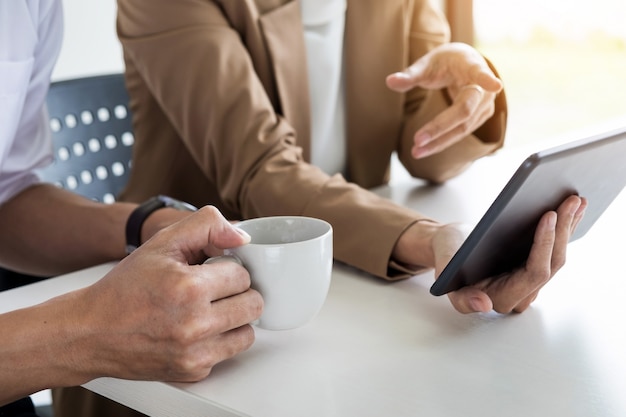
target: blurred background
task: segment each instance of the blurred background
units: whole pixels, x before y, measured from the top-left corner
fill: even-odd
[[[577,0],[526,0],[522,2],[495,0],[474,0],[474,45],[495,64],[505,84],[509,105],[508,145],[530,145],[539,149],[546,142],[560,142],[620,125],[626,125],[626,0],[596,0],[592,2]]]
[[[480,51],[494,62],[505,84],[510,108],[507,146],[529,145],[541,148],[543,144],[568,140],[626,123],[626,0],[620,0],[527,0],[523,2],[496,0],[440,0],[443,8],[448,8],[449,15],[454,13],[461,26],[473,21],[473,43]],[[83,76],[123,71],[123,61],[115,30],[116,0],[83,1],[79,0],[64,0],[66,24],[64,44],[53,78],[57,80]]]
[[[121,47],[118,42],[115,28],[116,0],[108,0],[85,1],[81,0],[63,0],[65,27],[62,50],[52,75],[53,81],[118,72],[124,71]]]

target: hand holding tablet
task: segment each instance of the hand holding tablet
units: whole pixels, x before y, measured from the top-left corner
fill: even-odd
[[[481,280],[474,284],[462,287],[447,294],[455,309],[463,313],[496,311],[500,313],[521,312],[528,308],[543,287],[560,269],[565,263],[568,242],[583,217],[587,204],[586,200],[575,195],[567,198],[556,211],[547,212],[541,218],[535,230],[534,240],[527,260],[522,266],[492,277]],[[436,271],[437,275],[445,268],[451,256],[446,254],[454,244],[454,239],[449,239],[448,227],[455,228],[454,224],[442,228],[443,237],[439,238],[439,244],[444,247],[437,259]]]
[[[511,271],[525,272],[527,266],[537,265],[531,262],[533,242],[541,232],[540,221],[550,223],[551,212],[546,219],[546,213],[558,209],[558,217],[564,221],[556,224],[556,239],[571,235],[570,241],[580,238],[585,234],[620,192],[626,183],[626,165],[623,161],[626,154],[626,129],[621,129],[564,145],[531,155],[519,168],[440,274],[431,289],[432,294],[441,295],[462,289],[467,292],[467,287],[477,284],[494,286],[498,276],[511,276]],[[568,242],[557,242],[553,245],[556,251],[564,250]],[[573,233],[558,227],[577,227]],[[568,199],[571,195],[578,195],[586,199],[573,198]],[[586,212],[582,219],[577,218],[585,208]],[[483,284],[482,280],[492,277]]]

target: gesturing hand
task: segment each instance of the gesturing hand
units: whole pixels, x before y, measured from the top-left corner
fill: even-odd
[[[427,89],[446,89],[453,104],[426,124],[415,133],[412,154],[413,158],[422,158],[441,151],[459,141],[478,128],[494,114],[496,96],[503,88],[502,82],[496,77],[481,54],[469,45],[460,43],[450,43],[439,46],[429,52],[403,71],[389,75],[386,81],[389,88],[399,92],[405,92],[416,87]]]

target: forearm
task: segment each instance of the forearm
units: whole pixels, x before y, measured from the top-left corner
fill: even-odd
[[[43,184],[28,188],[0,207],[0,264],[12,269],[32,274],[53,275],[121,258],[125,255],[125,237],[124,230],[127,219],[135,204],[119,203],[109,205],[98,203],[51,185]]]
[[[404,231],[396,243],[393,250],[392,257],[395,261],[405,265],[410,268],[413,267],[431,268],[435,267],[435,255],[433,251],[433,238],[438,230],[444,225],[428,219],[422,219],[414,223]]]
[[[195,265],[206,253],[215,248],[239,246],[249,242],[249,237],[243,236],[214,209],[206,208],[158,234],[92,285],[67,293],[38,305],[0,315],[0,405],[45,388],[80,385],[97,377],[113,377],[125,379],[191,382],[206,378],[214,365],[250,347],[254,339],[254,333],[248,324],[259,318],[263,304],[260,294],[250,288],[249,273],[235,262],[218,265]]]
[[[77,364],[91,362],[80,357],[81,344],[72,332],[77,330],[78,322],[74,314],[70,313],[74,295],[70,294],[27,309],[17,310],[0,315],[0,327],[3,333],[0,345],[0,406],[46,388],[80,385],[93,377],[77,371]]]

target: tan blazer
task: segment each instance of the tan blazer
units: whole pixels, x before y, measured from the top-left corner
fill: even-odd
[[[345,35],[348,168],[349,184],[341,175],[330,177],[308,163],[310,145],[310,114],[303,31],[297,0],[118,0],[118,33],[123,46],[136,140],[132,174],[122,199],[139,202],[161,192],[199,205],[214,204],[232,219],[274,215],[303,215],[326,219],[335,227],[335,258],[385,279],[405,278],[415,271],[390,264],[390,255],[401,232],[423,216],[364,190],[387,182],[391,154],[396,150],[411,175],[439,183],[463,171],[472,161],[499,148],[503,143],[506,119],[504,94],[500,95],[495,116],[471,136],[442,153],[415,162],[409,155],[414,132],[449,104],[442,93],[416,89],[405,95],[392,92],[385,86],[386,75],[401,70],[435,46],[448,41],[449,29],[441,13],[428,0],[348,0]]]

